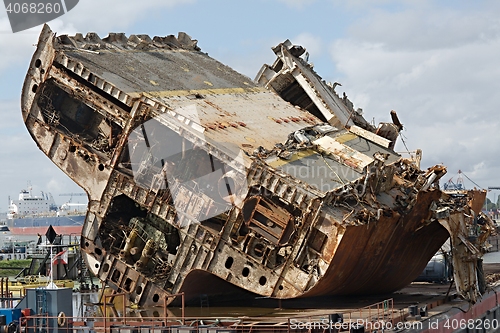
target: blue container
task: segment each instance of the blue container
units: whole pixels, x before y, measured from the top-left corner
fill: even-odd
[[[7,325],[14,321],[17,324],[19,324],[19,320],[21,316],[21,309],[19,308],[7,308],[3,309],[0,309],[0,315],[5,315]]]

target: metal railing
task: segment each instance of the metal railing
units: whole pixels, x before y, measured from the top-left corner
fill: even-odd
[[[289,332],[303,332],[303,328],[312,332],[370,332],[379,332],[395,326],[399,322],[404,319],[399,312],[394,310],[394,302],[392,298],[387,300],[354,310],[350,310],[333,313],[327,313],[315,315],[299,316],[288,319]]]
[[[326,333],[339,332],[378,332],[395,326],[397,322],[403,319],[393,308],[394,304],[392,298],[363,308],[337,313],[327,313],[304,316],[286,317],[230,318],[224,319],[212,317],[197,318],[193,317],[184,317],[184,311],[181,317],[167,317],[167,311],[160,317],[160,311],[156,311],[156,316],[150,317],[140,316],[121,316],[116,309],[109,311],[105,310],[111,305],[104,298],[103,316],[83,317],[66,317],[63,312],[56,316],[41,315],[22,317],[19,322],[21,332],[34,333],[42,330],[46,332],[97,333],[213,333],[294,332]],[[113,294],[106,297],[124,297],[125,294]],[[124,307],[121,312],[125,313]]]
[[[68,254],[73,254],[78,252],[80,244],[80,234],[71,234],[67,235],[61,235],[61,239],[60,244],[61,247],[68,247]],[[26,255],[41,255],[45,254],[49,251],[46,247],[42,246],[38,246],[38,244],[34,244],[31,246],[26,246]],[[41,244],[45,244],[44,242]]]

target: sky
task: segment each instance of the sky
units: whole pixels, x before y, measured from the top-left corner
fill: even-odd
[[[356,108],[362,108],[366,119],[375,123],[391,121],[390,111],[395,110],[404,126],[402,137],[395,146],[398,153],[423,149],[422,169],[443,163],[449,171],[441,181],[456,180],[461,169],[466,188],[500,186],[500,128],[499,124],[500,92],[500,2],[495,0],[486,1],[442,0],[254,0],[143,0],[139,2],[123,0],[80,0],[77,6],[67,14],[47,23],[58,35],[95,32],[104,38],[110,32],[164,36],[184,31],[196,39],[203,52],[253,79],[264,63],[272,64],[275,58],[271,48],[287,39],[306,48],[316,71],[327,81],[342,83],[335,90],[339,93],[345,92]],[[34,194],[51,192],[59,205],[67,201],[82,202],[84,197],[68,197],[60,194],[83,192],[80,188],[51,162],[38,148],[27,132],[21,117],[20,98],[23,81],[42,26],[12,34],[6,12],[2,6],[0,15],[0,213],[7,210],[9,197],[16,199],[19,191],[31,184]],[[493,191],[488,195],[491,200],[498,198],[500,191]]]

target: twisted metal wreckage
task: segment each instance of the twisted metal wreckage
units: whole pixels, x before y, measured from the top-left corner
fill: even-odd
[[[92,272],[114,289],[128,293],[130,300],[144,306],[160,304],[182,291],[188,298],[203,294],[224,293],[230,284],[260,295],[282,299],[327,295],[395,292],[415,279],[423,270],[427,262],[450,236],[453,245],[454,277],[460,295],[474,303],[480,295],[476,270],[493,225],[480,211],[486,192],[475,190],[453,195],[440,191],[438,182],[447,169],[439,164],[424,171],[420,169],[420,151],[412,158],[403,158],[392,149],[402,127],[395,113],[391,112],[393,122],[371,126],[345,95],[339,98],[333,85],[324,82],[303,57],[304,49],[287,41],[273,48],[277,58],[272,66],[263,66],[254,82],[201,52],[196,41],[185,35],[150,38],[146,35],[111,34],[102,40],[96,33],[57,36],[44,25],[22,91],[22,116],[36,144],[50,159],[89,194],[89,206],[82,234],[82,252]]]

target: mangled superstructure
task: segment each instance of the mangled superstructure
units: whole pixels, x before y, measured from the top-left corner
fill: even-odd
[[[89,194],[89,208],[82,234],[82,251],[91,270],[112,288],[128,293],[130,300],[144,306],[162,304],[169,296],[183,291],[190,298],[198,294],[225,293],[229,284],[263,296],[279,298],[390,292],[403,287],[418,276],[432,256],[450,235],[461,255],[456,277],[462,295],[474,302],[479,294],[474,268],[489,232],[489,220],[481,218],[482,229],[477,228],[479,210],[471,203],[480,201],[480,192],[470,192],[470,200],[448,196],[439,189],[438,182],[447,170],[440,165],[421,171],[419,153],[412,158],[403,158],[392,149],[402,125],[392,112],[393,121],[376,127],[368,123],[346,97],[338,97],[334,85],[326,84],[300,56],[305,50],[286,41],[273,49],[278,57],[273,66],[264,66],[254,82],[201,52],[195,41],[181,32],[178,37],[112,34],[103,39],[95,34],[56,37],[45,25],[29,69],[23,89],[22,108],[24,122],[42,151]]]

